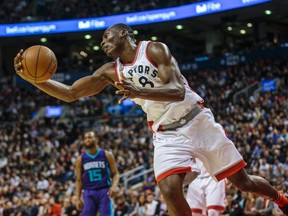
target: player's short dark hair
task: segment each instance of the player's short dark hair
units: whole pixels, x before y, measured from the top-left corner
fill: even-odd
[[[88,133],[93,133],[96,138],[97,136],[97,135],[95,131],[91,129],[85,129],[83,135],[87,134]]]
[[[133,31],[133,29],[129,26],[123,23],[119,23],[117,24],[116,24],[110,27],[111,28],[121,31],[122,30],[126,30],[128,32],[128,36],[132,39],[132,41],[136,43],[136,41]]]

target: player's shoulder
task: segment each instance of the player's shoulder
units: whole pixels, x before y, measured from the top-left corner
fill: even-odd
[[[102,150],[105,152],[106,156],[109,155],[113,154],[111,152],[107,150]]]
[[[164,43],[155,41],[151,41],[149,44],[148,51],[152,52],[156,52],[163,49],[167,49],[167,45]]]
[[[82,154],[81,154],[77,156],[76,160],[76,164],[82,163]]]
[[[114,157],[113,153],[107,150],[103,150],[105,151],[105,154],[107,159],[112,158]]]
[[[159,42],[152,42],[149,44],[148,51],[148,56],[152,58],[152,59],[154,58],[158,59],[160,57],[167,56],[170,52],[168,47],[165,43]]]
[[[165,43],[159,42],[151,42],[148,48],[147,54],[149,58],[157,64],[164,62],[170,59],[171,57],[171,55],[168,47]]]

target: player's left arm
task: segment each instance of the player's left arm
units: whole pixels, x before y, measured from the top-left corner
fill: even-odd
[[[146,88],[134,86],[132,83],[125,80],[120,80],[120,82],[116,82],[116,85],[120,87],[120,90],[116,91],[116,94],[122,94],[124,95],[120,102],[127,98],[139,98],[158,101],[182,101],[185,96],[185,89],[184,85],[178,65],[176,61],[172,56],[170,52],[168,47],[164,44],[159,42],[151,42],[148,48],[148,52],[147,54],[152,61],[157,64],[158,68],[158,75],[164,85],[160,87],[150,88]]]
[[[82,198],[82,189],[83,185],[82,180],[82,160],[81,156],[82,155],[78,156],[75,163],[76,179],[75,187],[76,201],[76,209],[80,211],[82,211],[83,206],[84,204]]]
[[[117,194],[119,179],[120,178],[119,173],[118,171],[116,162],[113,154],[107,151],[105,151],[107,160],[108,160],[109,167],[111,171],[112,177],[112,184],[109,190],[109,197],[113,199]]]

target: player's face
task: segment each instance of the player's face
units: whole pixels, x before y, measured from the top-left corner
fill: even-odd
[[[104,33],[102,37],[102,40],[101,45],[102,49],[106,54],[107,56],[112,57],[118,57],[119,49],[120,51],[119,47],[121,43],[121,41],[120,32],[112,28],[108,28]]]
[[[98,141],[98,139],[93,132],[87,132],[89,133],[85,133],[84,138],[84,144],[85,148],[91,148],[96,146]]]

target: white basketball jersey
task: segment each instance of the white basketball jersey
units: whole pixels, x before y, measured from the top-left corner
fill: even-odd
[[[203,102],[203,99],[190,88],[187,83],[186,79],[182,76],[184,84],[186,89],[185,98],[183,101],[168,102],[148,100],[144,99],[137,98],[133,99],[135,103],[139,104],[147,115],[147,119],[151,126],[153,131],[157,131],[159,126],[171,123],[177,121],[186,114],[194,107],[197,102]],[[148,52],[148,47],[151,41],[140,41],[137,47],[136,55],[135,55],[133,63],[129,64],[123,64],[118,57],[115,62],[115,70],[117,75],[120,79],[130,80],[136,86],[143,88],[155,88],[155,91],[159,87],[165,85],[160,79],[158,75],[158,69],[156,64],[149,59]],[[172,61],[176,61],[174,57]]]

